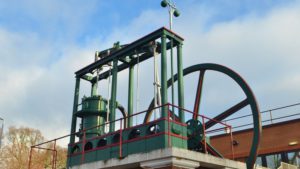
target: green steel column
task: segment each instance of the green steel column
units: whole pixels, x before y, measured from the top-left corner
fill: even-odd
[[[129,76],[128,93],[128,116],[132,115],[133,113],[133,108],[134,92],[134,66],[130,66],[129,69]],[[133,124],[133,117],[129,117],[128,120],[128,127],[131,127]]]
[[[77,117],[75,115],[76,111],[77,112],[79,97],[80,82],[80,78],[76,78],[75,90],[74,95],[73,111],[72,117],[71,128],[71,134],[76,132],[76,127],[77,119],[76,121]],[[75,136],[74,134],[70,136],[70,142],[71,144],[75,142]]]
[[[109,120],[112,121],[116,120],[115,119],[116,109],[116,101],[117,85],[117,80],[118,66],[117,68],[118,64],[118,60],[116,59],[113,60],[112,78],[112,84],[111,93],[110,108]],[[110,123],[110,132],[113,132],[115,129],[115,123]]]
[[[177,47],[177,64],[178,80],[178,101],[179,107],[184,108],[184,89],[183,76],[182,59],[182,43],[180,43]],[[184,112],[183,110],[179,110],[179,117],[182,123],[185,123],[185,119]]]
[[[163,105],[168,103],[167,80],[167,64],[166,47],[166,36],[164,33],[161,38],[161,100],[162,98],[161,103]],[[168,109],[168,107],[167,106],[163,106],[162,109],[162,117],[165,118],[167,117]]]
[[[97,82],[93,82],[95,83],[92,83],[91,96],[96,96],[97,94],[97,86],[98,88]]]
[[[171,67],[171,79],[172,83],[171,87],[172,101],[172,105],[175,105],[174,104],[175,102],[174,95],[175,91],[174,93],[174,78],[173,74],[174,76],[173,67],[174,67],[173,64],[173,40],[172,38],[170,42],[171,46],[170,51],[171,57],[170,55],[171,61],[170,59]],[[172,108],[173,116],[175,116],[174,106],[171,106],[173,107]],[[174,117],[173,118],[174,120]]]

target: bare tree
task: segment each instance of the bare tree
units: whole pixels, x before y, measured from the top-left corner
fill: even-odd
[[[5,136],[6,143],[0,151],[0,168],[11,169],[27,169],[29,160],[30,147],[46,140],[44,138],[39,130],[25,127],[15,128],[17,127],[10,127],[8,131]],[[50,151],[38,149],[34,149],[33,152],[31,169],[38,169],[49,168],[51,165],[52,156],[52,152]],[[66,157],[66,149],[61,148],[57,146],[58,155],[59,153],[59,158],[57,158],[57,166],[62,169],[65,165]],[[46,144],[46,148],[52,147],[54,146],[50,144]]]

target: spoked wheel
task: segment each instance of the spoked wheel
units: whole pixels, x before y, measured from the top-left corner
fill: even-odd
[[[253,120],[253,135],[251,148],[246,163],[248,169],[252,169],[256,160],[259,143],[262,129],[261,124],[261,120],[259,108],[254,95],[248,84],[246,82],[239,74],[228,68],[224,66],[210,63],[200,64],[189,67],[183,70],[183,75],[185,76],[190,74],[199,72],[199,76],[196,94],[193,113],[194,111],[193,118],[187,122],[188,128],[192,128],[196,126],[196,128],[201,128],[201,123],[197,122],[197,118],[199,110],[204,77],[206,72],[209,71],[219,72],[228,76],[238,84],[243,91],[245,95],[245,99],[239,102],[223,112],[218,115],[211,120],[205,122],[205,128],[208,129],[212,127],[218,123],[214,121],[221,121],[223,120],[247,106],[250,106],[252,114]],[[154,100],[152,100],[147,113],[144,119],[144,123],[149,122],[153,111],[154,105]],[[168,81],[168,88],[173,84],[170,78]],[[198,139],[204,139],[200,131]],[[177,73],[174,77],[174,81],[177,81]],[[208,145],[208,148],[213,148]]]

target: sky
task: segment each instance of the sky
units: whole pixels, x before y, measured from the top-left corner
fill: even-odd
[[[91,0],[87,1],[73,0],[12,0],[8,1],[0,0],[0,115],[5,121],[6,131],[9,126],[25,126],[40,129],[47,139],[55,138],[70,132],[71,119],[74,89],[75,83],[74,72],[93,62],[95,51],[100,51],[112,46],[114,42],[119,41],[123,44],[129,43],[163,26],[168,27],[168,14],[167,9],[161,8],[159,0],[109,0]],[[262,110],[300,102],[300,1],[288,0],[190,0],[180,1],[174,1],[182,16],[174,19],[173,31],[184,37],[183,56],[184,68],[200,63],[218,63],[231,68],[240,74],[250,85]],[[205,82],[203,101],[203,112],[218,112],[233,105],[241,96],[240,89],[227,79],[213,73]],[[148,68],[153,66],[153,62],[146,62],[141,68],[139,78],[141,82],[140,91],[149,91],[142,95],[139,110],[145,109],[153,96],[151,89],[153,81],[147,79]],[[185,81],[186,101],[187,108],[191,110],[194,97],[195,80],[196,76],[192,76]],[[118,101],[126,106],[127,71],[119,74],[118,95]],[[100,89],[100,94],[107,97],[107,85]],[[215,113],[207,113],[207,117],[213,117]],[[83,88],[87,90],[89,84],[83,84]],[[235,98],[230,101],[229,97]]]

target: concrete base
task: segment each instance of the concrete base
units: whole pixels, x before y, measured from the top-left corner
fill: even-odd
[[[130,155],[122,159],[112,159],[104,161],[93,162],[71,167],[68,169],[138,169],[142,168],[147,169],[246,169],[245,163],[219,158],[211,155],[205,154],[183,149],[173,147],[164,149],[156,150],[146,153],[141,153]]]

